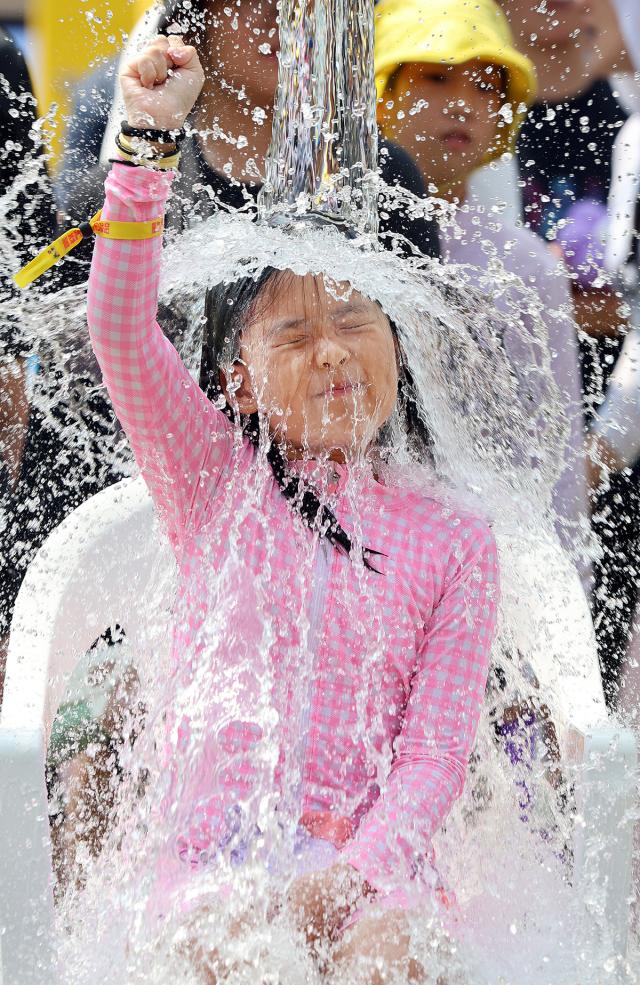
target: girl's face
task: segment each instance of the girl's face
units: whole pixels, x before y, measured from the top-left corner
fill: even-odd
[[[482,162],[493,144],[499,119],[498,113],[506,98],[504,91],[504,73],[500,68],[477,61],[471,61],[460,65],[409,63],[401,66],[383,97],[385,128],[390,138],[403,146],[418,163],[427,182],[433,182],[440,190],[463,183]]]
[[[264,288],[242,333],[240,359],[234,367],[235,398],[242,414],[260,412],[268,418],[270,433],[282,444],[289,458],[327,454],[335,460],[344,460],[367,449],[392,412],[397,398],[398,374],[395,343],[389,321],[378,305],[340,284],[334,288],[345,300],[337,300],[327,291],[323,277],[300,277],[286,274],[274,277]]]

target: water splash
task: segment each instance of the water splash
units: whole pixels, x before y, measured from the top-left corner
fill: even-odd
[[[535,985],[600,985],[602,962],[612,956],[579,897],[571,891],[566,850],[573,818],[548,778],[542,758],[508,761],[494,733],[501,714],[539,688],[553,721],[584,713],[582,691],[592,692],[596,665],[588,613],[577,581],[555,539],[549,506],[562,430],[541,320],[519,325],[461,283],[458,270],[443,271],[438,263],[363,251],[332,228],[291,231],[257,225],[247,218],[218,216],[182,237],[166,254],[162,291],[164,308],[185,312],[184,356],[196,372],[199,361],[203,289],[275,266],[299,273],[322,272],[331,291],[357,290],[378,302],[394,322],[419,393],[420,412],[433,437],[433,462],[417,464],[400,420],[392,422],[385,459],[386,478],[457,509],[469,508],[490,520],[500,544],[503,586],[501,630],[492,658],[504,681],[489,690],[469,783],[436,846],[447,880],[459,894],[463,917],[457,928],[427,908],[412,916],[412,952],[455,983],[515,982],[524,970]],[[263,506],[269,468],[259,458],[240,510],[208,533],[209,577],[199,588],[198,603],[213,616],[200,624],[196,649],[174,666],[167,651],[166,600],[176,592],[167,569],[150,591],[147,616],[131,635],[135,665],[144,669],[145,728],[123,760],[109,836],[98,859],[84,859],[84,890],[69,889],[60,911],[62,957],[80,985],[100,977],[107,984],[198,981],[185,944],[195,938],[237,984],[272,980],[317,981],[317,972],[284,910],[273,916],[272,900],[284,897],[296,871],[294,836],[299,785],[297,744],[302,735],[312,661],[308,606],[292,609],[293,598],[307,599],[315,568],[314,545],[301,541],[292,583],[286,586],[287,613],[270,598],[271,565],[276,547]],[[224,848],[215,860],[199,855],[197,866],[178,861],[171,847],[185,830],[193,846],[209,801],[201,795],[203,771],[210,773],[209,794],[214,797],[217,775],[242,768],[242,754],[229,740],[229,724],[239,720],[257,737],[249,748],[256,783],[243,800],[241,813],[225,818]],[[364,622],[352,613],[349,624],[361,643],[364,678],[373,694],[390,630],[371,596],[371,615]],[[273,640],[292,630],[295,638],[277,672],[292,684],[287,719],[296,753],[281,762],[281,694],[272,659]],[[384,775],[388,755],[373,747],[359,700],[359,723],[353,747]],[[266,551],[261,577],[247,586],[247,524]],[[258,649],[247,652],[247,640],[235,630],[237,611],[255,612]],[[506,332],[521,332],[529,359],[512,365],[502,341]],[[359,517],[365,509],[356,480],[346,490],[349,514]],[[525,299],[508,278],[500,287],[516,309]],[[356,571],[345,599],[369,592]],[[565,767],[563,789],[571,788],[570,768]],[[243,903],[248,897],[255,903],[249,916]]]
[[[428,909],[412,917],[411,952],[450,984],[529,981],[538,985],[600,985],[616,960],[569,881],[566,851],[572,817],[549,781],[542,760],[507,763],[494,733],[502,712],[531,693],[531,668],[552,717],[584,712],[582,691],[592,692],[595,658],[584,599],[554,536],[549,506],[564,429],[549,364],[546,334],[529,292],[514,279],[492,272],[491,290],[472,290],[455,267],[362,252],[360,246],[375,229],[375,127],[371,117],[370,5],[319,4],[283,7],[283,74],[262,213],[319,209],[338,215],[363,232],[363,241],[348,243],[331,229],[285,233],[238,217],[213,219],[178,241],[165,257],[162,310],[181,323],[180,351],[196,373],[200,359],[203,289],[275,266],[299,273],[322,272],[332,290],[356,289],[379,303],[396,325],[418,389],[421,414],[433,438],[433,462],[417,464],[399,419],[391,423],[385,465],[390,479],[455,508],[463,504],[492,521],[500,545],[503,574],[502,626],[492,657],[504,680],[489,690],[467,789],[437,841],[443,871],[458,893],[467,924],[456,928]],[[283,618],[266,596],[274,547],[267,526],[264,577],[246,593],[241,529],[260,513],[268,471],[259,464],[240,513],[211,535],[209,577],[200,600],[215,616],[199,627],[198,646],[176,668],[167,651],[169,601],[175,598],[174,571],[163,554],[139,625],[127,627],[131,659],[140,676],[145,726],[127,719],[116,772],[111,766],[109,832],[99,854],[79,853],[78,884],[71,878],[57,913],[64,980],[80,985],[99,980],[108,985],[201,983],[189,954],[194,939],[226,969],[230,983],[317,982],[318,974],[285,912],[270,913],[270,902],[285,894],[294,873],[293,831],[280,821],[295,817],[299,756],[285,762],[285,793],[276,813],[273,802],[280,745],[271,646]],[[83,293],[73,289],[51,299],[24,300],[23,320],[38,350],[60,371],[39,397],[44,410],[76,402],[79,435],[85,396],[100,383],[93,362],[77,343],[84,330]],[[186,829],[194,842],[206,804],[197,792],[204,771],[209,771],[211,796],[220,771],[238,767],[237,755],[226,730],[238,718],[254,727],[257,740],[250,748],[258,780],[239,813],[227,819],[229,840],[216,865],[167,862],[167,850]],[[311,664],[308,611],[304,606],[286,615],[299,637],[283,670],[293,686],[290,723],[300,743]],[[370,622],[352,624],[367,651],[364,674],[375,692],[378,653],[384,650],[387,629],[372,605]],[[255,611],[261,645],[248,666],[233,614],[250,604]],[[300,552],[294,581],[303,599],[313,576],[313,551],[308,547]],[[386,763],[361,726],[354,738],[379,772]],[[345,96],[363,85],[362,114],[345,112]],[[363,506],[356,486],[346,489],[350,510],[357,517]],[[518,338],[527,357],[516,363],[509,356],[509,337]],[[253,670],[245,688],[234,687],[233,670]],[[169,891],[158,893],[159,870],[169,863]],[[233,867],[230,853],[243,849],[245,865]],[[349,24],[354,47],[344,45],[344,25]],[[501,294],[507,312],[499,315],[493,304]],[[243,904],[248,897],[255,903],[249,919]],[[566,768],[564,791],[571,789],[571,771]],[[113,455],[107,441],[99,454]],[[529,309],[527,328],[519,315]]]
[[[342,219],[355,228],[374,236],[377,232],[377,143],[376,98],[373,63],[373,3],[369,0],[283,0],[280,11],[280,65],[271,144],[266,162],[265,181],[259,200],[259,213],[263,218],[277,211],[298,213],[316,210]]]

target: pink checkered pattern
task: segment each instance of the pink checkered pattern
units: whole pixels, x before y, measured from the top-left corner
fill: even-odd
[[[180,582],[175,611],[175,657],[179,666],[208,615],[203,608],[213,540],[219,553],[232,541],[243,554],[246,583],[240,586],[243,626],[235,628],[230,665],[240,668],[265,649],[262,622],[272,612],[274,630],[268,647],[284,722],[288,689],[278,675],[292,674],[302,645],[300,614],[308,612],[313,583],[300,577],[301,549],[325,552],[325,586],[318,630],[311,642],[313,665],[306,733],[302,745],[283,740],[281,766],[292,748],[303,751],[299,813],[316,820],[311,833],[334,839],[342,854],[379,892],[394,893],[419,875],[431,857],[431,841],[462,789],[482,703],[496,618],[498,578],[495,542],[485,522],[431,498],[380,483],[370,474],[358,477],[357,503],[345,492],[354,475],[340,466],[336,513],[347,530],[360,529],[363,543],[381,552],[382,574],[367,572],[325,544],[318,545],[285,501],[272,477],[264,479],[258,508],[236,530],[232,525],[258,469],[252,446],[238,443],[226,418],[205,398],[155,321],[162,242],[158,240],[135,242],[98,239],[90,277],[88,318],[92,341],[108,390],[177,556]],[[167,174],[115,165],[106,182],[105,219],[146,221],[163,213],[172,178]],[[246,795],[251,778],[250,764],[222,776],[229,804]],[[246,749],[248,763],[256,736],[240,724],[225,737],[233,751]]]

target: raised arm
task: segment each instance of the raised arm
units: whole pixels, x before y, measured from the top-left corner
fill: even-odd
[[[113,406],[129,438],[138,463],[174,546],[186,528],[198,525],[210,496],[197,494],[204,482],[212,494],[231,456],[232,440],[227,419],[212,406],[190,375],[156,321],[162,242],[160,238],[141,240],[113,240],[100,237],[96,241],[89,283],[88,319],[91,338]],[[131,126],[170,130],[180,128],[201,88],[201,71],[195,49],[183,46],[179,39],[158,38],[129,64],[121,79]],[[120,222],[143,222],[163,216],[173,173],[115,163],[107,179],[102,219]]]
[[[232,452],[228,423],[201,391],[155,320],[162,245],[160,240],[126,241],[97,239],[89,281],[88,320],[92,344],[117,415],[128,436],[138,464],[173,543],[185,527],[200,520],[193,512],[196,504],[205,500],[193,496],[204,475],[213,488]],[[131,168],[116,163],[106,181],[106,198],[103,219],[121,221],[142,221],[162,216],[171,178],[143,167]]]
[[[495,627],[498,598],[497,553],[492,533],[478,521],[469,524],[451,560],[447,585],[429,623],[416,668],[403,726],[394,748],[394,758],[387,786],[362,822],[353,840],[342,851],[343,860],[356,868],[370,886],[383,893],[402,890],[431,856],[431,841],[462,790],[482,705]]]

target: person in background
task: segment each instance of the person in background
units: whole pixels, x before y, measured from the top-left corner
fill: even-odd
[[[3,201],[0,223],[0,401],[0,706],[2,701],[4,666],[10,621],[23,570],[20,560],[25,531],[20,532],[19,503],[24,490],[22,484],[28,428],[32,415],[29,407],[27,345],[22,335],[20,323],[12,309],[16,292],[8,273],[18,263],[27,262],[42,237],[49,240],[55,228],[55,211],[44,159],[35,134],[36,108],[30,79],[24,56],[10,36],[0,27],[0,195]]]
[[[613,150],[611,191],[606,207],[589,200],[578,202],[569,219],[557,236],[566,262],[576,283],[589,285],[597,280],[609,283],[625,303],[629,329],[610,377],[604,401],[599,407],[590,427],[590,484],[596,494],[605,474],[634,468],[640,457],[640,246],[638,236],[640,224],[640,75],[617,78],[618,97],[631,116],[617,134]],[[640,47],[636,53],[640,63]]]
[[[456,226],[440,228],[443,259],[487,271],[494,256],[538,294],[548,329],[553,369],[571,430],[562,473],[554,497],[558,534],[571,555],[587,525],[588,508],[584,435],[576,329],[572,317],[569,283],[563,267],[538,236],[507,218],[491,215],[468,199],[468,184],[477,168],[513,149],[523,115],[517,109],[530,103],[535,95],[535,75],[532,63],[514,47],[507,19],[494,0],[476,0],[472,5],[464,0],[383,0],[377,7],[375,60],[379,100],[379,118],[383,133],[413,155],[431,192],[457,205]],[[584,582],[588,589],[589,566],[584,558],[578,558]],[[517,349],[512,355],[520,361],[530,357]]]
[[[640,478],[640,203],[640,6],[628,14],[634,18],[638,29],[632,50],[635,73],[618,77],[616,81],[619,97],[631,115],[618,135],[614,146],[612,191],[608,203],[607,216],[600,223],[598,236],[592,235],[579,245],[584,248],[572,250],[573,260],[580,272],[596,262],[619,288],[628,306],[630,327],[611,375],[604,402],[600,405],[590,428],[591,483],[595,491],[614,477],[634,475],[637,482]],[[640,600],[637,596],[640,574],[635,568],[636,606],[629,633],[629,646],[621,663],[616,708],[637,730],[640,722]],[[639,896],[640,870],[635,866],[636,901]],[[636,858],[639,858],[640,831],[636,831]]]
[[[618,291],[597,262],[582,262],[592,251],[606,222],[607,203],[611,191],[613,147],[628,114],[618,91],[618,74],[634,71],[632,51],[637,49],[639,6],[634,0],[568,0],[536,6],[525,0],[502,0],[503,9],[539,69],[540,85],[538,100],[531,110],[521,132],[517,150],[522,190],[523,218],[527,225],[563,253],[571,268],[572,294],[579,328],[583,395],[587,424],[591,428],[629,327]],[[595,491],[592,498],[592,526],[601,551],[594,565],[593,613],[606,696],[612,706],[616,701],[619,668],[628,646],[631,621],[638,593],[637,571],[640,567],[640,468],[617,471],[605,485]]]
[[[501,0],[502,7],[509,18],[518,48],[530,58],[535,66],[538,79],[540,100],[553,104],[579,96],[589,86],[589,80],[604,79],[615,72],[632,71],[632,64],[627,42],[633,35],[631,24],[627,25],[627,11],[630,18],[637,0],[549,0],[545,3],[536,4],[528,0]]]
[[[614,140],[627,115],[608,79],[611,72],[628,70],[631,64],[613,0],[565,0],[556,8],[551,5],[543,12],[522,0],[503,0],[503,6],[537,68],[540,81],[538,99],[523,127],[518,147],[520,171],[524,181],[523,202],[525,221],[542,236],[553,242],[565,223],[572,221],[575,213],[578,221],[596,221],[595,214],[605,211],[611,176],[610,160]],[[600,339],[617,337],[621,322],[615,292],[605,285],[583,278],[574,282],[574,301],[580,326],[588,334]],[[593,218],[585,219],[584,210],[586,206]]]
[[[261,171],[270,140],[273,104],[278,75],[278,29],[276,0],[248,0],[240,9],[225,7],[220,1],[183,3],[177,0],[148,15],[139,29],[149,36],[163,33],[176,24],[186,38],[194,41],[203,53],[207,82],[189,120],[194,132],[183,144],[181,173],[167,218],[168,227],[182,229],[200,219],[207,218],[218,209],[239,209],[254,203],[261,186]],[[63,165],[55,187],[60,201],[73,222],[91,216],[100,204],[107,164],[122,117],[120,98],[104,70],[93,80],[88,80],[81,109],[70,120]],[[405,235],[414,247],[427,256],[438,256],[437,232],[434,223],[386,208],[380,227],[389,240]],[[380,152],[381,176],[389,185],[400,185],[419,197],[425,192],[421,177],[410,157],[399,148],[383,143]],[[75,279],[84,279],[89,269],[83,261]],[[107,82],[111,89],[109,96],[100,88]],[[90,252],[85,250],[81,260],[90,260]],[[87,161],[96,163],[88,169]]]

